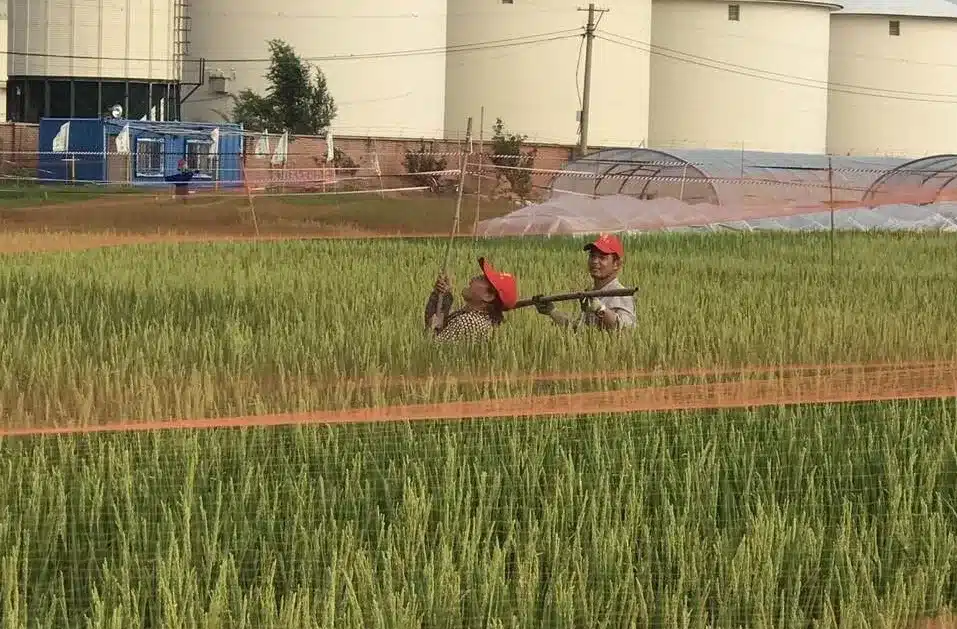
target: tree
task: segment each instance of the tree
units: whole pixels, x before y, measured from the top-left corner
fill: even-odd
[[[498,167],[498,176],[500,180],[503,178],[508,181],[512,193],[524,201],[532,193],[532,174],[530,170],[534,164],[535,149],[526,153],[522,151],[527,136],[507,132],[501,117],[497,119],[493,129],[491,161]]]
[[[433,173],[446,170],[447,162],[445,158],[434,154],[430,148],[426,148],[424,139],[420,141],[419,151],[406,150],[404,164],[407,172],[413,175],[414,181],[421,186],[428,186],[434,193],[440,190],[439,176],[433,174],[425,175],[419,175],[415,173]]]
[[[321,69],[299,57],[291,46],[279,39],[267,41],[271,57],[270,66],[265,77],[270,84],[264,96],[246,88],[233,97],[232,122],[242,123],[247,130],[254,131],[270,130],[276,132],[287,131],[293,135],[322,135],[337,115],[337,108],[334,100],[328,89],[326,79]]]

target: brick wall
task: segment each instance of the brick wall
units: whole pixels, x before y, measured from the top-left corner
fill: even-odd
[[[38,153],[38,124],[5,122],[0,124],[0,173],[7,175],[15,175],[19,171],[25,171],[24,176],[35,177]]]
[[[378,182],[371,179],[374,172],[374,155],[378,156],[384,187],[397,187],[409,185],[404,159],[407,150],[418,151],[423,142],[428,152],[445,157],[447,169],[458,169],[459,154],[467,148],[462,141],[355,137],[334,137],[334,145],[352,160],[359,168],[357,175],[365,179],[359,185],[366,188],[376,187]],[[290,182],[307,180],[313,182],[323,178],[327,151],[325,138],[312,136],[299,136],[289,141],[285,175],[280,176],[276,168],[271,168],[267,157],[254,156],[255,141],[250,137],[245,144],[247,180],[256,183],[275,182],[279,180]],[[536,151],[534,169],[559,170],[571,158],[573,149],[567,146],[529,143],[529,148]],[[547,188],[554,175],[546,173],[535,173],[532,184],[539,189]],[[490,168],[483,168],[483,192],[489,192],[494,184],[494,174]],[[477,154],[481,147],[486,155],[490,154],[491,146],[487,141],[482,148],[476,140],[472,149]],[[272,151],[278,138],[270,136]],[[474,189],[476,181],[467,183],[468,188]],[[330,170],[325,176],[332,178]]]

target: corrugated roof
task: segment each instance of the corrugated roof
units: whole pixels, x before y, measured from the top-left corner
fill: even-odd
[[[864,14],[877,15],[923,17],[957,18],[957,3],[947,0],[836,0],[844,8],[834,13],[839,14]]]

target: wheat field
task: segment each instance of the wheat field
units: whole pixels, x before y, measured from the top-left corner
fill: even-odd
[[[950,399],[732,410],[326,427],[221,429],[1,438],[0,579],[3,627],[831,627],[902,627],[947,611],[957,600],[957,409]],[[424,302],[441,262],[443,242],[417,239],[158,245],[0,257],[0,397],[4,427],[45,427],[470,399],[625,386],[609,379],[553,378],[544,384],[529,375],[857,362],[953,361],[957,352],[957,251],[947,235],[849,235],[836,238],[833,261],[827,236],[793,235],[658,235],[629,239],[624,284],[640,286],[636,333],[568,335],[528,309],[510,313],[493,344],[476,347],[436,347],[422,332]],[[581,240],[523,239],[456,243],[452,273],[460,288],[481,254],[518,276],[522,296],[587,287]]]

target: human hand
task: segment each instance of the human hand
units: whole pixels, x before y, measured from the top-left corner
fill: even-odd
[[[549,315],[554,311],[555,307],[554,303],[549,301],[541,301],[542,295],[536,295],[531,298],[536,309],[540,314],[545,315]]]
[[[440,294],[446,294],[451,292],[451,285],[450,281],[448,277],[444,275],[439,275],[435,283],[434,288],[435,291]]]
[[[605,308],[601,301],[596,297],[592,297],[590,298],[584,298],[580,300],[580,304],[582,312],[590,314],[598,314],[604,310]]]

